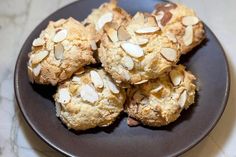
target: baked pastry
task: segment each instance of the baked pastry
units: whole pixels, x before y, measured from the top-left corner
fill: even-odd
[[[148,82],[141,85],[136,86],[130,89],[129,90],[129,101],[127,102],[125,111],[128,113],[129,117],[133,118],[145,125],[156,127],[164,126],[174,121],[179,117],[182,110],[187,109],[190,105],[194,103],[195,92],[196,88],[195,83],[194,85],[195,76],[189,72],[185,71],[185,67],[181,65],[177,65],[168,73],[163,74],[157,79],[151,80]],[[128,123],[134,124],[132,121]]]
[[[126,98],[126,94],[124,90],[116,86],[111,79],[104,70],[90,69],[81,74],[74,74],[73,78],[59,85],[57,92],[54,97],[56,104],[57,111],[57,115],[62,121],[69,129],[80,130],[84,130],[97,127],[104,127],[108,126],[113,123],[123,109],[123,105]]]
[[[112,25],[107,25],[106,29],[106,33],[102,36],[100,47],[98,50],[100,60],[105,70],[110,73],[113,78],[117,83],[130,84],[140,84],[146,82],[150,79],[156,78],[168,70],[179,61],[180,51],[178,47],[178,43],[173,43],[169,38],[162,34],[162,33],[156,22],[155,17],[150,14],[138,12],[126,25],[121,25],[117,28]]]
[[[190,51],[204,40],[205,36],[204,28],[203,24],[192,9],[180,4],[170,3],[161,3],[156,5],[156,9],[153,12],[153,14],[156,18],[158,25],[161,29],[163,33],[164,34],[173,42],[178,42],[182,54],[184,54]]]
[[[32,50],[29,54],[28,71],[29,77],[31,81],[36,83],[43,84],[47,84],[56,85],[57,83],[67,79],[71,77],[73,73],[84,66],[95,62],[88,37],[85,27],[79,22],[72,18],[66,19],[61,19],[55,22],[51,21],[45,30],[43,30],[38,38],[33,41],[32,46]]]

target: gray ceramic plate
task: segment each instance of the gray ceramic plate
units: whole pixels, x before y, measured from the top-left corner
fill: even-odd
[[[121,115],[121,118],[113,125],[107,128],[101,129],[97,128],[86,132],[73,132],[68,130],[55,115],[55,110],[53,102],[51,98],[55,91],[55,88],[30,84],[27,75],[27,54],[30,50],[33,39],[37,37],[41,30],[45,28],[49,20],[56,20],[60,18],[66,18],[71,16],[79,20],[83,19],[90,13],[91,9],[99,6],[105,0],[81,0],[65,7],[57,11],[43,21],[30,35],[23,46],[20,53],[16,64],[15,75],[15,92],[17,101],[26,120],[32,128],[44,141],[57,150],[69,156],[96,157],[106,157],[110,156],[129,157],[133,156],[137,157],[146,156],[144,157],[171,156],[176,156],[186,151],[195,145],[209,133],[219,119],[224,110],[227,101],[229,90],[229,72],[226,58],[223,50],[220,44],[212,32],[206,27],[207,40],[201,46],[194,50],[188,55],[181,58],[181,62],[184,64],[197,76],[200,89],[197,96],[196,103],[188,110],[182,113],[182,116],[175,122],[165,127],[155,129],[151,128],[146,128],[141,126],[133,128],[127,127],[125,115]],[[120,5],[132,14],[138,11],[151,11],[156,3],[161,2],[156,0],[120,0]]]

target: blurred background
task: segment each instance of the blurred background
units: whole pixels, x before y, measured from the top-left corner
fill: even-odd
[[[74,1],[75,0],[0,0],[0,117],[0,157],[24,157],[28,156],[33,157],[47,157],[64,156],[51,148],[46,144],[31,130],[22,117],[18,107],[15,102],[13,86],[13,75],[15,63],[21,47],[29,34],[41,21],[53,12],[62,7]],[[206,156],[211,157],[236,157],[235,144],[236,146],[236,107],[234,103],[236,99],[236,86],[235,82],[236,78],[236,12],[235,5],[236,7],[236,0],[173,0],[173,2],[181,2],[194,9],[198,15],[211,29],[214,32],[224,48],[229,62],[231,75],[231,91],[227,107],[222,117],[217,125],[209,135],[195,147],[181,156],[183,157],[202,157]]]

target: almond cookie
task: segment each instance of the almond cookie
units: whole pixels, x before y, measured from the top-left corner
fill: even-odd
[[[126,111],[130,117],[135,119],[145,125],[156,127],[164,126],[174,121],[179,117],[182,110],[187,109],[190,105],[194,103],[195,92],[196,88],[195,83],[194,85],[195,76],[189,72],[185,71],[185,67],[181,65],[178,65],[169,72],[162,75],[157,79],[151,80],[148,82],[130,89],[128,93],[129,93],[129,100],[126,106]],[[128,122],[133,125],[134,123],[129,122],[130,120]]]
[[[136,84],[144,83],[151,79],[157,78],[158,76],[167,71],[174,65],[179,61],[180,51],[178,47],[178,43],[174,43],[169,40],[169,38],[163,35],[159,27],[156,22],[155,17],[149,14],[145,13],[138,13],[125,25],[121,25],[117,28],[112,25],[106,25],[105,33],[102,38],[99,50],[99,58],[103,66],[107,72],[111,74],[114,79],[117,83]]]
[[[156,18],[158,25],[162,30],[163,34],[164,34],[173,42],[178,42],[180,46],[181,52],[182,53],[184,54],[190,51],[204,40],[205,36],[204,28],[203,24],[192,9],[188,8],[185,6],[180,4],[168,3],[162,3],[156,5],[156,9],[153,12],[153,14]]]
[[[84,130],[97,127],[104,127],[108,126],[113,123],[123,109],[123,105],[126,98],[126,94],[124,90],[116,86],[111,79],[104,70],[90,69],[83,73],[74,75],[71,80],[69,80],[59,85],[57,92],[54,97],[56,104],[57,115],[67,127],[76,130]]]
[[[88,34],[86,33],[85,28],[81,23],[72,18],[62,19],[54,22],[51,21],[45,30],[42,31],[39,37],[33,41],[32,46],[32,50],[29,54],[28,70],[28,74],[31,81],[36,83],[43,84],[47,84],[56,85],[57,83],[67,79],[71,77],[73,73],[85,65],[95,62],[88,38]]]

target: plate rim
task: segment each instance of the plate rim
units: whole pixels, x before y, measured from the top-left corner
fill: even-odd
[[[14,84],[14,89],[15,99],[22,114],[26,122],[39,138],[51,148],[67,156],[72,156],[72,154],[60,148],[51,142],[42,134],[41,134],[39,130],[37,130],[35,125],[30,121],[30,116],[29,118],[23,106],[23,105],[22,101],[20,97],[20,93],[18,83],[19,81],[18,74],[20,62],[20,56],[22,56],[24,52],[23,53],[23,49],[26,43],[30,40],[29,37],[37,30],[40,25],[46,21],[47,21],[53,16],[60,10],[62,10],[70,6],[85,0],[81,0],[79,1],[75,1],[64,6],[51,13],[51,14],[46,17],[39,23],[37,25],[31,32],[27,37],[20,50],[18,55],[14,69],[14,80],[13,78]],[[205,27],[208,29],[215,39],[221,50],[222,53],[223,51],[223,55],[226,65],[226,71],[227,75],[226,82],[226,86],[222,103],[223,104],[220,110],[218,117],[211,124],[204,133],[193,141],[187,146],[184,148],[179,150],[172,154],[170,155],[173,156],[178,156],[185,153],[186,152],[191,149],[195,146],[199,144],[205,137],[209,135],[209,134],[215,127],[222,116],[225,110],[229,98],[231,81],[229,66],[229,62],[227,58],[226,53],[224,49],[219,40],[209,27],[203,22]],[[165,1],[169,2],[166,0],[161,0],[159,1]]]

